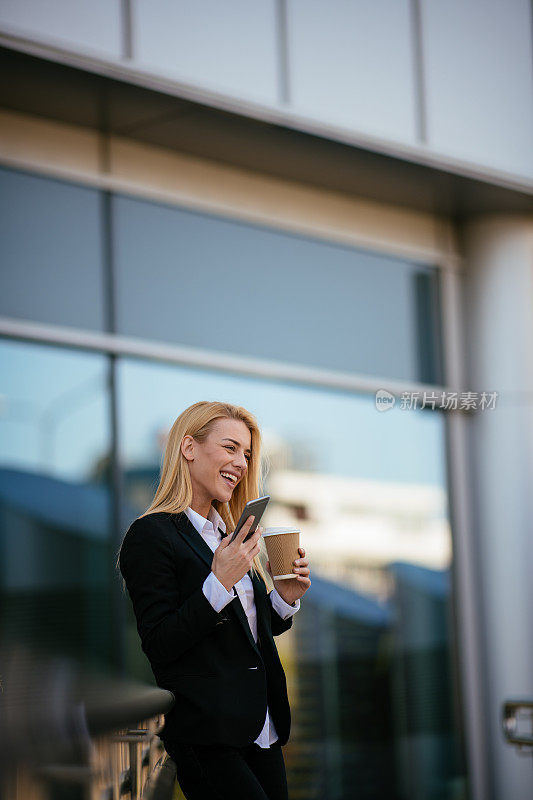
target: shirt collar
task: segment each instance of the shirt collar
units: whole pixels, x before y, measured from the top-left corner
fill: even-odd
[[[210,529],[212,525],[217,537],[219,534],[218,528],[220,528],[224,534],[226,530],[226,526],[222,518],[213,506],[211,506],[207,518],[205,518],[188,506],[184,511],[195,528],[199,533],[203,532],[207,524]]]

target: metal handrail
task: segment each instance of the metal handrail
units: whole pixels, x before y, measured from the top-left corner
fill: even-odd
[[[119,729],[123,729],[137,724],[139,720],[149,719],[159,714],[167,714],[172,708],[175,701],[174,695],[170,691],[150,686],[128,682],[98,682],[92,686],[85,685],[80,694],[83,698],[86,719],[89,733],[93,736]]]
[[[172,692],[157,687],[95,675],[82,674],[73,661],[60,658],[50,658],[21,647],[0,651],[0,672],[3,690],[0,695],[0,796],[7,786],[7,796],[17,797],[17,782],[29,782],[37,787],[34,795],[25,790],[27,798],[40,797],[47,786],[58,784],[76,784],[85,791],[119,800],[126,789],[132,800],[138,800],[150,783],[150,791],[157,785],[160,769],[154,769],[163,747],[157,735],[162,726],[162,715],[168,713],[175,703]]]
[[[98,675],[85,675],[73,661],[62,658],[50,658],[20,646],[9,650],[0,651],[0,672],[2,683],[0,694],[0,768],[11,769],[18,763],[44,764],[48,763],[67,763],[72,757],[74,761],[93,736],[137,726],[139,722],[170,711],[175,699],[171,692],[157,687]]]

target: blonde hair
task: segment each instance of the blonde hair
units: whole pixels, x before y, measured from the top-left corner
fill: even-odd
[[[229,532],[233,530],[246,503],[259,496],[262,482],[261,467],[261,436],[256,417],[244,408],[227,403],[200,401],[190,406],[178,416],[171,428],[168,437],[162,462],[160,480],[153,501],[139,518],[156,512],[178,513],[183,512],[192,502],[192,484],[188,464],[181,450],[181,446],[184,436],[189,435],[199,442],[205,441],[216,420],[225,418],[242,421],[248,428],[251,434],[251,452],[246,473],[233,492],[230,500],[227,504],[214,499],[213,505],[224,521]],[[262,566],[258,555],[253,559],[253,570],[269,585],[269,581]]]

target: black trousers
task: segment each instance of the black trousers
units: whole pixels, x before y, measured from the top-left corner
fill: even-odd
[[[260,748],[256,743],[240,748],[223,745],[178,745],[174,748],[166,748],[169,755],[176,763],[178,782],[187,800],[288,800],[287,784],[284,760],[281,746],[277,742],[267,749]]]

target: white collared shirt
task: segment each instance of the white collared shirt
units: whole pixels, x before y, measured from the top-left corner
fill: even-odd
[[[225,533],[226,527],[224,522],[214,507],[211,506],[207,519],[189,507],[184,510],[192,524],[213,552],[218,548],[222,537],[217,528],[219,528]],[[235,584],[234,588],[245,611],[253,638],[257,643],[257,618],[254,597],[253,585],[249,575],[245,574],[242,579]],[[230,602],[235,598],[235,593],[227,591],[212,571],[203,583],[203,593],[214,609],[219,612]],[[278,736],[267,705],[265,722],[262,731],[254,742],[264,749],[277,741]],[[293,607],[285,602],[274,587],[269,596],[274,609],[282,619],[287,619],[295,613],[301,607],[298,599]]]

